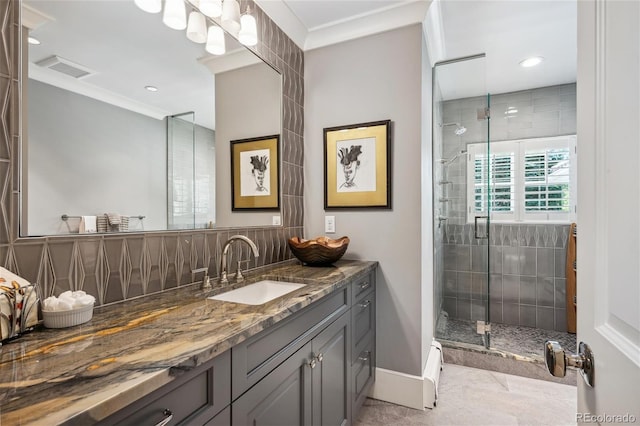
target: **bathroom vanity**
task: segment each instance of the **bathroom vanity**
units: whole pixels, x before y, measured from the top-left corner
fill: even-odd
[[[329,267],[305,267],[293,262],[267,267],[249,274],[245,284],[264,279],[305,283],[304,287],[262,305],[247,305],[208,299],[221,289],[206,293],[193,286],[97,309],[91,323],[64,330],[38,330],[2,347],[0,381],[3,391],[1,422],[8,424],[162,424],[233,425],[256,424],[352,424],[375,378],[375,280],[376,262],[342,260]]]

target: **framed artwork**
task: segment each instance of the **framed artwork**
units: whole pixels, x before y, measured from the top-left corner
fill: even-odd
[[[390,120],[333,127],[324,129],[324,182],[325,190],[324,201],[325,209],[372,208],[391,209],[391,185]]]
[[[279,210],[279,135],[267,136],[247,139],[235,140],[231,141],[232,206],[232,211],[253,210]]]

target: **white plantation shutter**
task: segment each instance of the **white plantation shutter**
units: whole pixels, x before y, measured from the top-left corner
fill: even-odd
[[[468,186],[473,188],[473,192],[469,194],[471,199],[469,203],[470,222],[476,216],[487,215],[487,207],[489,203],[492,216],[498,220],[515,220],[516,209],[515,200],[516,153],[517,145],[510,143],[502,143],[498,145],[491,145],[491,152],[487,156],[487,144],[473,144],[468,146],[468,161],[472,169],[472,173],[468,173]]]
[[[495,142],[490,145],[488,153],[486,143],[472,144],[467,145],[468,153],[467,180],[468,188],[468,221],[473,222],[475,216],[487,215],[487,206],[489,202],[491,219],[495,222],[514,221],[537,222],[568,222],[574,220],[575,210],[575,143],[575,136],[563,136],[559,137]]]

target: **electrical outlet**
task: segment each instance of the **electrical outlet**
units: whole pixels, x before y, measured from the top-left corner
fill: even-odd
[[[279,215],[274,215],[276,216],[272,216],[272,225],[276,226],[280,226],[281,224],[281,216]]]
[[[335,233],[335,216],[325,216],[325,233],[329,234],[330,233]]]

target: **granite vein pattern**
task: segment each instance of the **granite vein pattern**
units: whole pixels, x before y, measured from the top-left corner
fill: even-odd
[[[204,292],[195,285],[114,305],[96,308],[91,322],[67,329],[39,329],[0,347],[0,424],[16,425],[89,424],[99,421],[170,382],[182,372],[203,364],[235,345],[375,269],[378,262],[342,260],[329,267],[306,267],[292,262],[266,267],[249,273],[244,283]],[[305,287],[259,306],[246,305],[207,299],[207,297],[261,280],[266,279],[304,283]]]

